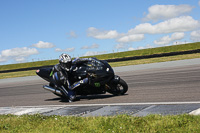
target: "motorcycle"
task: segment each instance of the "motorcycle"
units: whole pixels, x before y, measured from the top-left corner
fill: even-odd
[[[107,61],[101,60],[99,60],[95,58],[93,58],[93,60],[80,64],[73,64],[72,62],[72,68],[71,66],[69,77],[68,76],[70,82],[74,83],[83,79],[87,77],[90,77],[90,82],[86,85],[75,88],[74,90],[77,96],[78,95],[84,96],[88,95],[105,94],[106,92],[110,93],[114,95],[124,95],[128,90],[128,86],[126,82],[114,73],[114,71]],[[62,89],[56,86],[51,84],[52,77],[51,79],[50,74],[52,70],[53,69],[49,67],[47,68],[42,68],[37,70],[36,73],[39,76],[50,83],[49,85],[44,85],[43,88],[53,93],[58,96],[62,97],[63,98],[68,98],[63,94]]]

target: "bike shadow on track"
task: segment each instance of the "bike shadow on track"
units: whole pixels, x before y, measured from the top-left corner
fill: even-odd
[[[112,95],[93,95],[81,96],[77,96],[76,100],[74,102],[76,101],[87,100],[103,99],[115,97],[124,96],[128,94],[123,94],[125,95],[118,95],[120,96]],[[68,102],[68,99],[59,97],[55,97],[57,98],[47,99],[44,101],[55,101],[64,102]]]

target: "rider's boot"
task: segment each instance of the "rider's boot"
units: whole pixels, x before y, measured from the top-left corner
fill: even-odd
[[[72,90],[68,90],[70,89],[66,90],[64,86],[59,87],[61,88],[61,90],[66,97],[68,97],[69,102],[71,102],[75,100],[76,99],[76,95],[74,91]]]
[[[69,99],[68,97],[69,102],[73,102],[76,98],[76,95],[74,91],[70,90],[68,90],[68,95]]]

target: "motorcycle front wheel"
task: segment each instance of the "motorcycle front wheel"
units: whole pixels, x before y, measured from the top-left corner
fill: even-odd
[[[120,79],[119,83],[115,85],[110,85],[111,88],[108,90],[107,91],[112,94],[115,95],[124,95],[128,90],[128,86],[126,82],[122,79]]]

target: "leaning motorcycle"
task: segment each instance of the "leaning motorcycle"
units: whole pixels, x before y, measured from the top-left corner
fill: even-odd
[[[115,75],[114,71],[111,66],[106,62],[108,61],[100,60],[93,58],[94,59],[78,65],[76,64],[72,64],[72,65],[68,79],[73,83],[87,77],[90,77],[90,82],[87,84],[83,86],[78,87],[74,89],[76,95],[88,95],[105,94],[106,92],[110,93],[114,95],[124,95],[128,90],[128,86],[126,82],[121,78],[119,76]],[[36,70],[36,74],[50,83],[49,85],[44,85],[43,88],[53,93],[58,96],[62,97],[63,98],[68,98],[63,94],[62,89],[56,86],[57,85],[52,85],[51,81],[52,79],[50,75],[52,68],[48,67],[49,68],[43,68]]]

